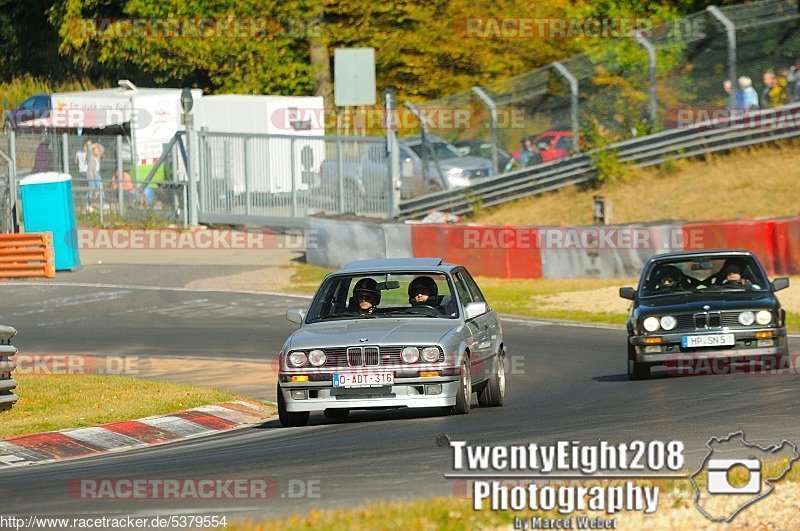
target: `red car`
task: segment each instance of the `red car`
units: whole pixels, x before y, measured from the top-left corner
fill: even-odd
[[[571,130],[552,130],[541,134],[534,138],[534,145],[538,146],[543,162],[548,162],[569,156],[573,149],[573,134]]]

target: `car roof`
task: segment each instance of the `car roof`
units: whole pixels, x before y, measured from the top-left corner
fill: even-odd
[[[394,272],[406,270],[413,272],[416,271],[429,271],[433,270],[447,272],[459,266],[452,264],[445,264],[442,258],[390,258],[388,259],[373,259],[352,261],[348,263],[337,273],[348,272]]]
[[[712,249],[710,250],[684,251],[673,252],[656,255],[650,258],[649,261],[656,261],[686,258],[711,257],[709,258],[727,256],[746,256],[756,258],[752,252],[742,249]]]

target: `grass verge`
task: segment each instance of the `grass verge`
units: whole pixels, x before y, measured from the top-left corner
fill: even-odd
[[[0,438],[63,429],[92,426],[109,422],[136,419],[155,415],[172,413],[179,410],[236,399],[235,394],[188,385],[157,381],[144,380],[128,376],[71,374],[14,374],[19,386],[15,392],[20,398],[11,410],[0,414]]]

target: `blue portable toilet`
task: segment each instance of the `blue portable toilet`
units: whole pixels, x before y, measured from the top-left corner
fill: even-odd
[[[81,266],[77,238],[77,222],[74,209],[71,176],[67,174],[54,172],[45,172],[28,175],[20,181],[23,223],[25,232],[29,233],[44,232],[51,232],[53,236],[53,244],[55,267],[56,271],[75,270]]]

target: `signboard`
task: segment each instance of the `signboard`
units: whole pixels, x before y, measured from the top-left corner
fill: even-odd
[[[376,105],[375,48],[337,48],[334,52],[334,97],[336,106],[351,106]]]

